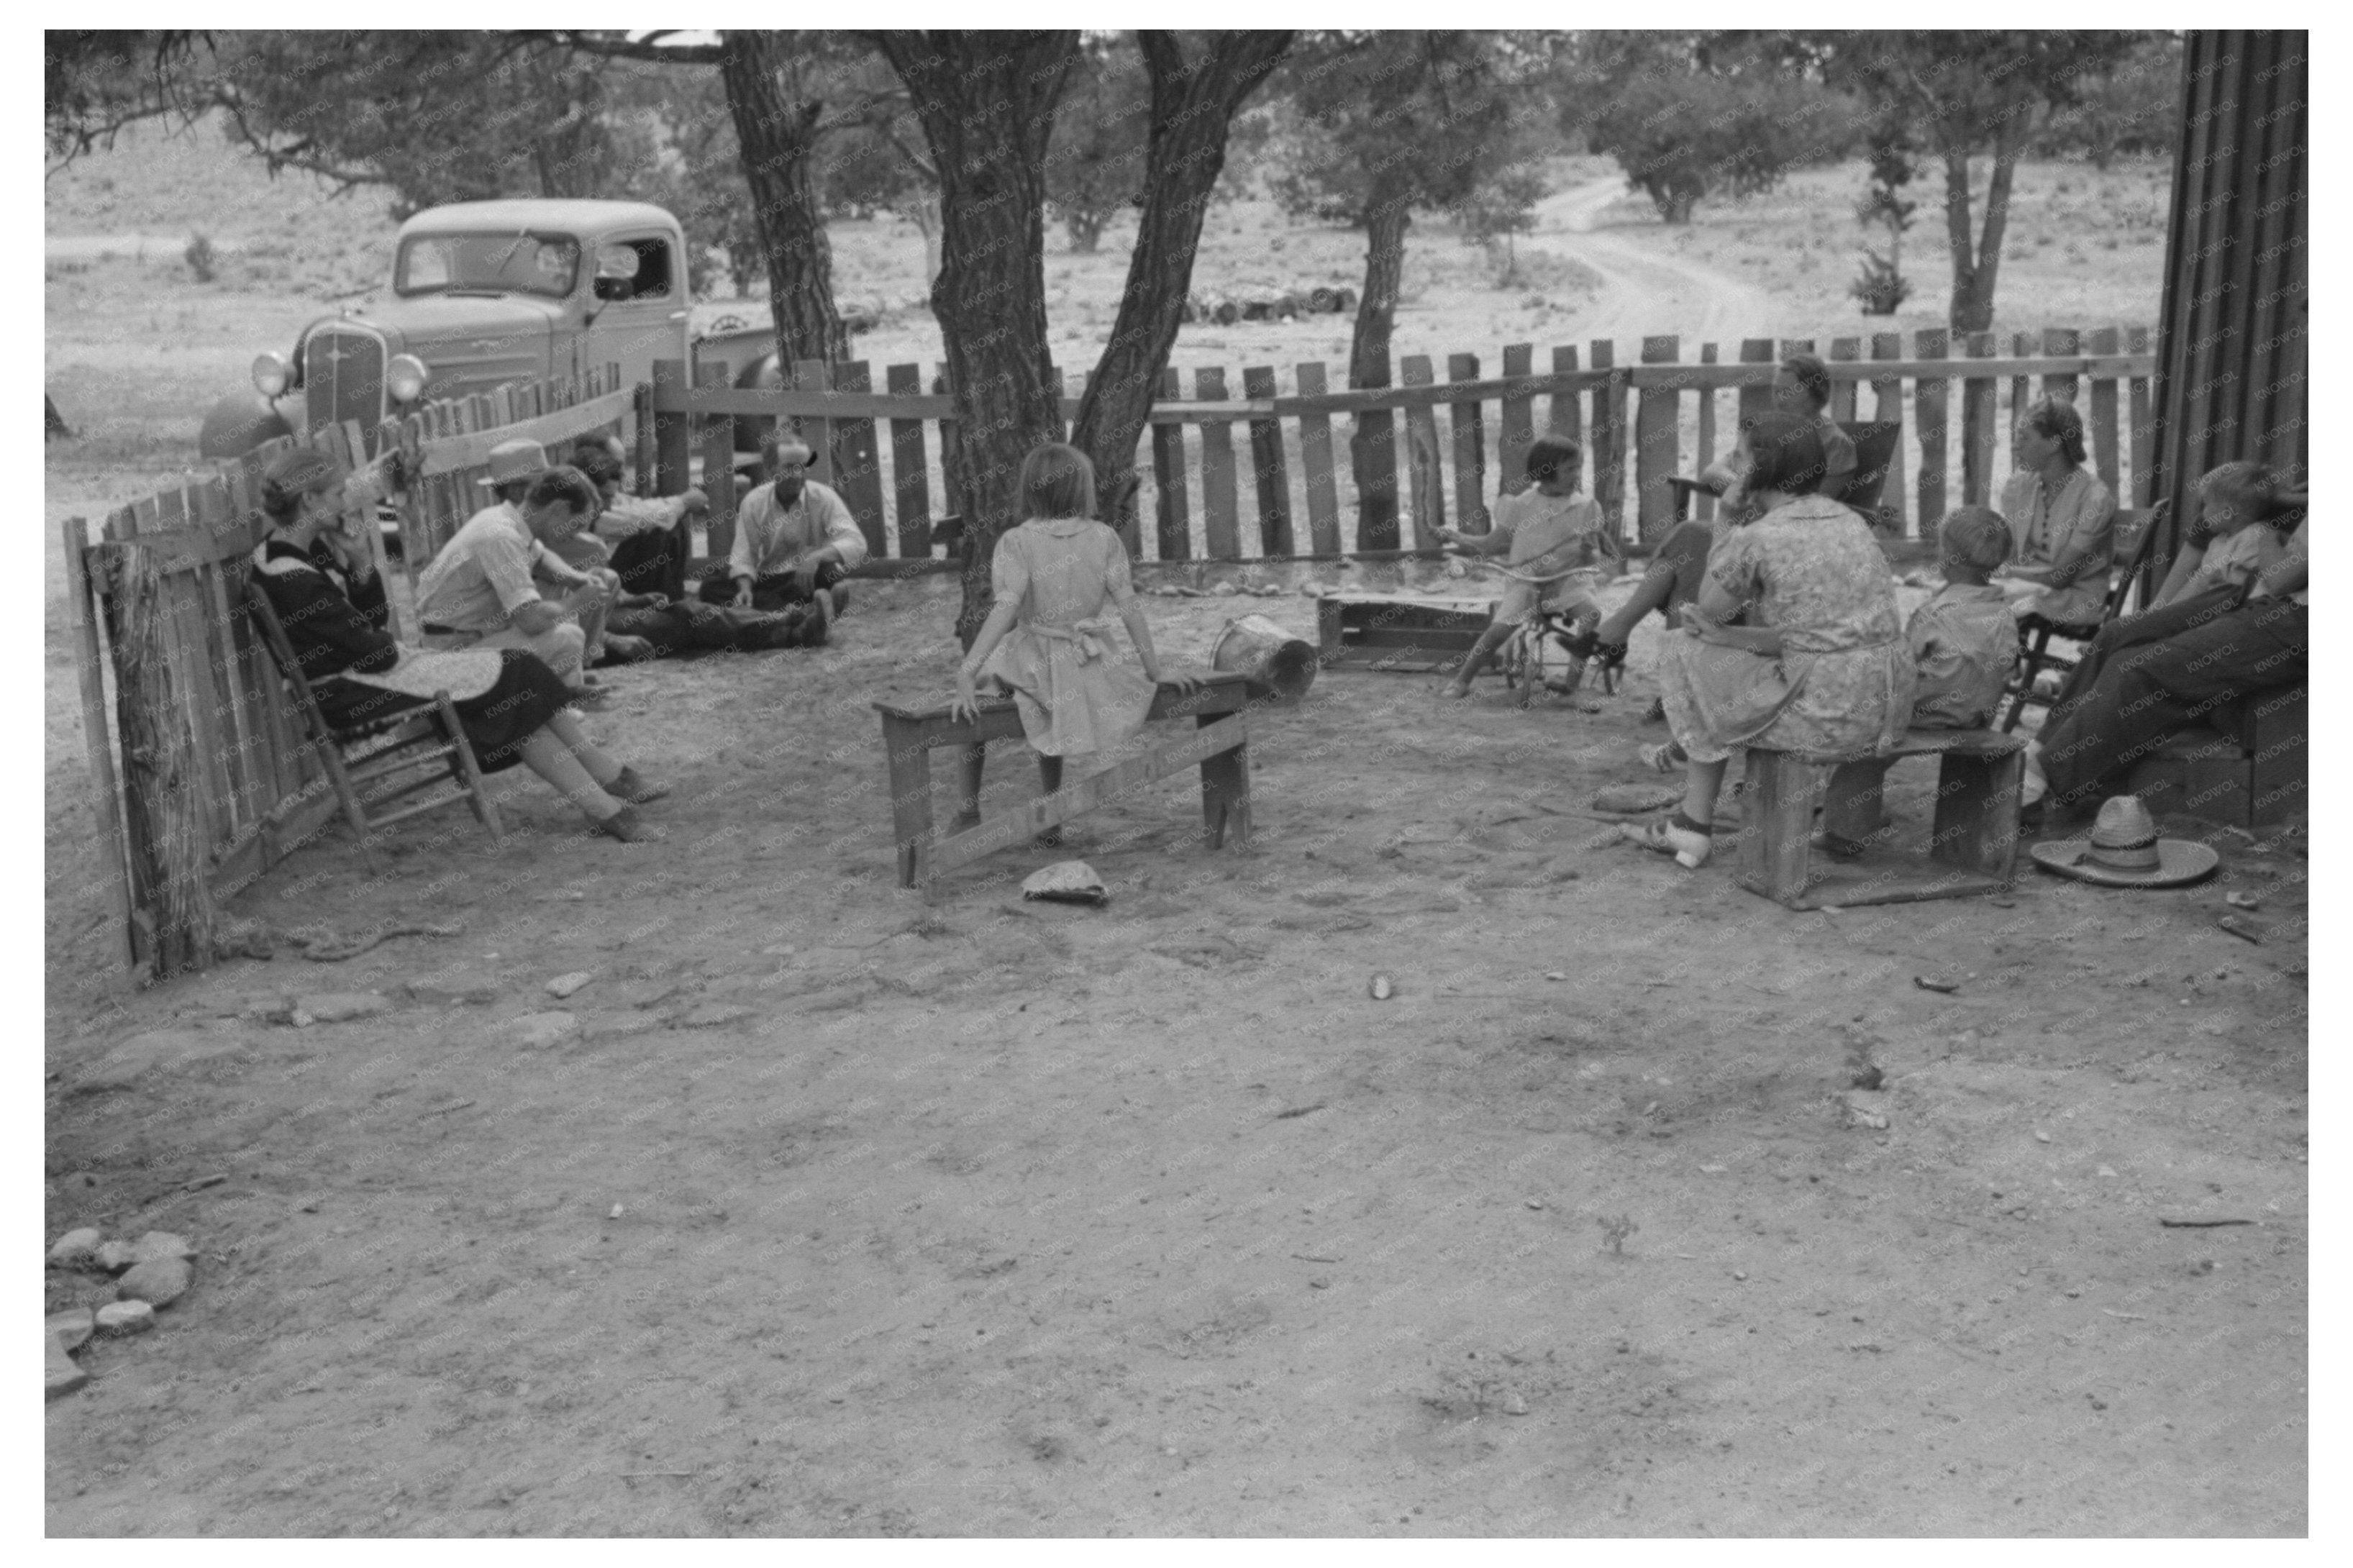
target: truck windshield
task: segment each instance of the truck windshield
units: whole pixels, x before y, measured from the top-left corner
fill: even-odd
[[[581,250],[577,239],[559,234],[507,233],[412,236],[401,244],[394,282],[396,294],[409,296],[457,290],[522,291],[562,298],[573,291]]]

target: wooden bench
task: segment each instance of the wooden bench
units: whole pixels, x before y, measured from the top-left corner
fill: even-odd
[[[1793,909],[1915,901],[1996,892],[2011,885],[2015,871],[2024,741],[1995,731],[1913,730],[1886,756],[1861,758],[1752,749],[1747,753],[1746,798],[1739,843],[1739,879],[1743,886]],[[1934,755],[1941,759],[1933,824],[1926,858],[1887,848],[1881,791],[1885,767],[1906,758]],[[1824,805],[1822,827],[1831,835],[1864,846],[1861,855],[1815,863],[1812,849],[1815,768],[1850,765]]]
[[[1452,668],[1470,651],[1491,623],[1498,602],[1494,595],[1430,596],[1366,592],[1327,593],[1317,597],[1320,662],[1327,668],[1366,668],[1387,671],[1419,673]]]
[[[1023,735],[1017,705],[1010,698],[985,700],[975,721],[955,719],[946,706],[919,710],[877,701],[886,751],[901,886],[929,886],[938,876],[1082,815],[1121,795],[1198,762],[1208,847],[1246,847],[1250,825],[1246,679],[1239,671],[1204,676],[1201,687],[1188,693],[1164,685],[1156,691],[1148,720],[1194,718],[1195,732],[1152,747],[1100,773],[953,837],[942,838],[934,826],[931,786],[931,752]]]
[[[2202,723],[2169,739],[2133,767],[2128,786],[2157,815],[2178,813],[2246,829],[2275,825],[2307,808],[2308,704],[2306,686],[2253,693],[2217,708]]]

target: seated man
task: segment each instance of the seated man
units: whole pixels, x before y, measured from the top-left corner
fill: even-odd
[[[657,591],[666,583],[672,555],[681,545],[676,530],[681,522],[708,513],[708,501],[701,489],[691,488],[680,495],[655,498],[628,495],[622,489],[624,465],[617,440],[584,437],[574,446],[570,459],[597,488],[603,508],[586,536],[600,542],[608,555],[604,562],[618,577],[623,598]]]
[[[2306,679],[2308,551],[2306,524],[2299,524],[2281,556],[2254,578],[2238,605],[2106,659],[2085,690],[2051,716],[2027,752],[2023,797],[2034,822],[2044,796],[2063,809],[2081,809],[2125,788],[2131,765],[2223,702],[2249,694],[2299,686]]]
[[[829,487],[806,479],[806,468],[814,453],[799,437],[787,431],[771,430],[762,439],[762,457],[769,482],[754,489],[744,500],[727,566],[704,577],[697,595],[705,603],[775,611],[795,604],[811,604],[828,622],[846,605],[846,590],[839,586],[847,572],[866,559],[867,544],[844,502]]]
[[[1836,498],[1841,496],[1858,468],[1858,457],[1854,440],[1826,413],[1831,394],[1831,380],[1822,362],[1810,354],[1796,353],[1784,358],[1777,367],[1771,385],[1772,405],[1777,411],[1793,414],[1812,422],[1823,454],[1823,470],[1811,492]],[[1703,480],[1710,481],[1719,494],[1725,494],[1737,478],[1730,453],[1703,472]]]
[[[579,531],[597,511],[596,492],[586,478],[572,468],[547,468],[535,443],[515,442],[493,449],[492,474],[509,498],[473,515],[445,545],[417,579],[417,612],[427,647],[520,647],[534,653],[574,691],[584,689],[591,646],[603,641],[603,620],[616,581],[609,571],[584,574],[552,553],[548,546]],[[552,601],[540,592],[543,582],[565,591]]]

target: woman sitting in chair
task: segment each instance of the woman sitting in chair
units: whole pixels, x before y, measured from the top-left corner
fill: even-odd
[[[2085,452],[2083,421],[2071,402],[2045,395],[2031,405],[2012,431],[2015,474],[2003,488],[1999,509],[2015,541],[2014,556],[1997,580],[2020,615],[2033,614],[2060,626],[2098,624],[2102,616],[2113,552],[2116,506],[2113,496],[2098,478],[2084,467]]]
[[[1747,495],[1763,511],[1757,521],[1727,533],[1714,548],[1697,600],[1683,607],[1683,635],[1670,637],[1660,670],[1667,717],[1685,764],[1684,802],[1668,820],[1625,830],[1635,841],[1695,869],[1710,857],[1715,806],[1733,750],[1748,746],[1852,755],[1884,753],[1902,737],[1911,712],[1915,673],[1884,555],[1869,528],[1852,509],[1814,493],[1823,461],[1819,436],[1810,419],[1775,412],[1744,422],[1739,440]]]
[[[372,508],[349,504],[375,481],[356,475],[348,487],[331,460],[317,452],[298,449],[275,458],[262,478],[261,508],[270,530],[251,557],[256,574],[328,725],[341,731],[424,707],[446,690],[483,773],[497,772],[521,762],[576,805],[600,831],[625,841],[658,837],[634,808],[667,794],[592,745],[566,707],[571,693],[537,656],[521,649],[430,651],[404,648],[387,633],[388,605],[364,538],[347,519],[374,527]]]

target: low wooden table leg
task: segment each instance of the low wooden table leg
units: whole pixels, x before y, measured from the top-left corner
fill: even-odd
[[[1810,851],[1813,769],[1799,756],[1753,748],[1747,753],[1746,802],[1740,840],[1740,876],[1746,887],[1792,908],[1808,891]]]
[[[883,728],[900,886],[913,888],[929,878],[934,829],[932,810],[930,752],[923,724],[884,717]]]
[[[1229,837],[1235,847],[1247,847],[1249,837],[1250,783],[1247,742],[1204,759],[1199,764],[1202,785],[1202,799],[1208,847],[1214,849],[1226,846]],[[1197,729],[1210,726],[1225,715],[1197,715]]]
[[[1842,763],[1832,772],[1825,795],[1822,825],[1827,835],[1855,844],[1872,843],[1884,828],[1883,786],[1886,772],[1894,759],[1870,759]]]

